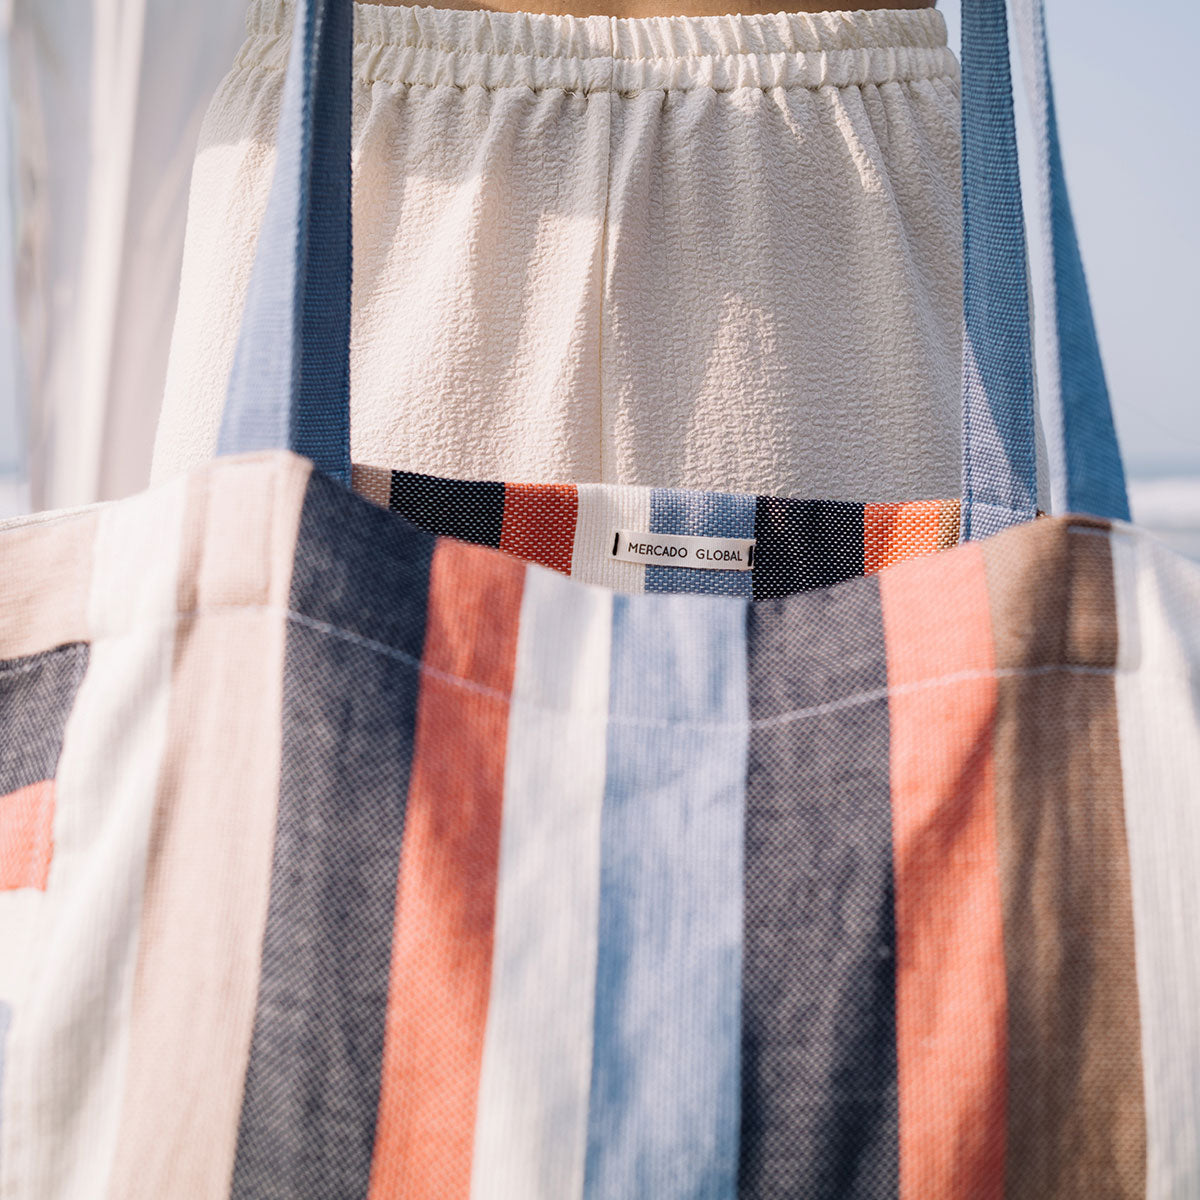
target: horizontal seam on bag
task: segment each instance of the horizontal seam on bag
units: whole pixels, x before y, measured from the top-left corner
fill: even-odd
[[[755,719],[719,722],[633,716],[545,705],[430,666],[414,656],[389,645],[295,611],[269,605],[231,604],[206,606],[177,614],[176,621],[238,613],[254,613],[276,615],[317,632],[326,634],[394,660],[419,673],[499,702],[521,705],[553,715],[596,718],[614,724],[668,728],[722,730],[766,728],[829,713],[886,698],[975,680],[1038,676],[1062,673],[1089,676],[1113,676],[1132,673],[1137,667],[1095,667],[1077,664],[1047,664],[1039,666],[966,671],[858,693],[813,706]],[[127,632],[143,632],[142,627]]]
[[[960,683],[989,679],[1042,676],[1062,673],[1086,676],[1109,676],[1117,673],[1116,667],[1094,667],[1077,664],[1048,664],[1040,666],[1013,668],[995,668],[984,670],[969,670],[903,684],[892,685],[802,709],[798,709],[749,722],[752,727],[761,728],[816,716],[826,715],[844,708],[878,700]]]

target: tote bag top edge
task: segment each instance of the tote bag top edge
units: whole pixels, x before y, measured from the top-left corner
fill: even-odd
[[[1179,570],[1200,576],[1200,568],[1138,527],[1089,516],[1055,516],[1012,528],[974,545],[957,545],[936,554],[897,563],[872,574],[773,599],[687,594],[626,594],[617,589],[578,580],[497,549],[434,535],[312,471],[311,462],[289,451],[275,450],[223,457],[128,499],[11,522],[0,528],[0,661],[92,636],[86,618],[88,584],[96,553],[105,553],[115,533],[137,538],[138,515],[174,503],[179,509],[178,536],[188,544],[180,560],[180,575],[220,568],[222,596],[288,608],[292,555],[329,554],[326,585],[335,589],[338,570],[350,571],[356,579],[386,578],[405,592],[428,588],[427,566],[441,544],[457,546],[473,569],[486,574],[528,572],[552,578],[563,607],[619,600],[633,618],[654,622],[669,613],[671,621],[694,629],[698,645],[728,626],[732,604],[751,612],[758,628],[811,626],[816,612],[856,589],[887,587],[890,580],[920,573],[933,587],[940,575],[952,576],[966,556],[983,553],[989,561],[1014,565],[1012,589],[1044,558],[1037,575],[1052,574],[1066,534],[1110,536],[1156,544],[1156,551],[1179,560]],[[130,579],[130,615],[136,616],[137,580]],[[194,586],[181,579],[181,613]],[[947,607],[943,618],[953,623],[953,607]]]

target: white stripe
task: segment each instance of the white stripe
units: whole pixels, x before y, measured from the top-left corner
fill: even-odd
[[[583,588],[550,571],[531,566],[526,573],[508,737],[492,981],[479,1099],[471,1200],[578,1200],[582,1195],[586,1151],[599,888],[601,813],[604,791],[612,601],[609,593]]]
[[[1147,1200],[1200,1196],[1200,953],[1196,952],[1200,923],[1200,569],[1146,536],[1122,529],[1112,537],[1121,652],[1116,682],[1127,834],[1130,853],[1148,1136]]]
[[[186,478],[105,509],[97,531],[88,613],[91,642],[88,668],[67,723],[57,775],[53,852],[46,894],[34,898],[28,911],[37,929],[22,973],[31,983],[15,1011],[7,1049],[0,1161],[0,1196],[12,1200],[40,1197],[94,1199],[104,1195],[117,1141],[149,832],[166,732]]]
[[[1046,89],[1047,78],[1042,63],[1039,27],[1045,16],[1030,0],[1015,0],[1013,22],[1020,55],[1025,87],[1026,108],[1033,134],[1037,176],[1037,236],[1031,239],[1029,249],[1029,273],[1034,292],[1031,317],[1035,326],[1035,427],[1037,462],[1037,504],[1044,512],[1067,513],[1067,473],[1061,388],[1061,364],[1057,320],[1057,295],[1054,276]]]
[[[612,558],[613,539],[618,530],[649,532],[651,489],[647,487],[582,484],[577,487],[578,506],[571,575],[581,582],[598,585],[628,594],[644,593],[645,566]]]

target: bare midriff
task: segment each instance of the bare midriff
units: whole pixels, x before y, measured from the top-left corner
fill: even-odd
[[[936,7],[936,0],[855,0],[851,4],[836,5],[820,0],[793,0],[789,3],[781,3],[777,0],[544,0],[521,3],[516,0],[421,0],[424,5],[442,8],[507,12],[520,11],[580,16],[600,15],[624,18],[671,16],[708,16],[735,13],[749,14],[785,11],[806,12],[920,9]],[[385,4],[398,4],[402,0],[380,0]]]

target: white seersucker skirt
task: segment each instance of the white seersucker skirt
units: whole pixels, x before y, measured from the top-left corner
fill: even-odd
[[[352,326],[352,443],[355,462],[460,478],[637,484],[871,501],[958,496],[961,291],[959,70],[937,10],[623,18],[356,5],[354,108],[354,306]],[[290,0],[252,0],[245,43],[207,112],[194,169],[179,304],[153,468],[158,481],[211,457],[269,179],[292,12]]]

